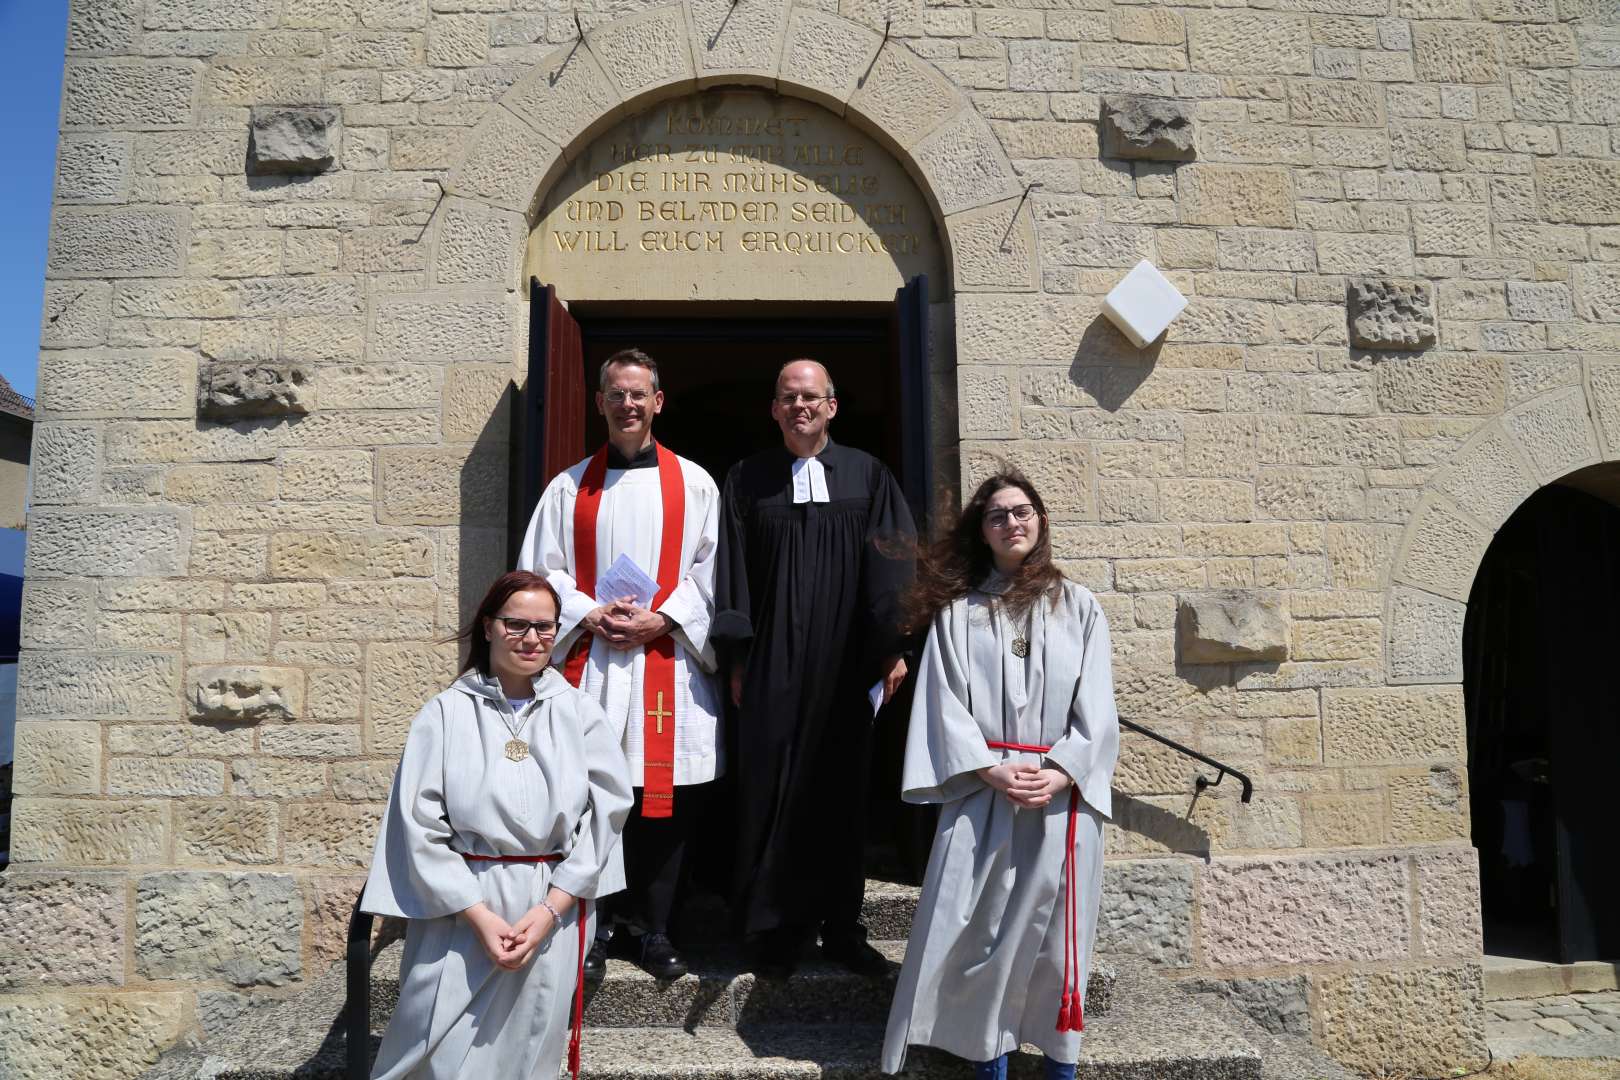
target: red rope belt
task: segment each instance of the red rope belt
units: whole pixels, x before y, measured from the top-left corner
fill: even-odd
[[[1071,783],[1067,820],[1067,838],[1064,863],[1065,912],[1064,917],[1064,968],[1056,1030],[1060,1032],[1083,1031],[1083,1012],[1084,988],[1081,984],[1081,965],[1078,926],[1079,914],[1075,853],[1079,804],[1078,786]],[[992,749],[1028,753],[1046,754],[1051,750],[1049,746],[990,741],[986,744]]]
[[[574,1002],[571,1021],[571,1034],[568,1049],[568,1064],[571,1076],[575,1080],[579,1078],[582,1040],[585,975],[584,970],[587,948],[588,901],[580,897],[577,902],[578,961]],[[482,855],[463,853],[464,860],[482,862],[519,863],[554,863],[563,860],[563,854],[533,855]]]

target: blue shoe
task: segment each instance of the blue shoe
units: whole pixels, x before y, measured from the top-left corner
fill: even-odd
[[[1062,1063],[1056,1062],[1049,1058],[1044,1058],[1044,1070],[1045,1080],[1075,1080],[1077,1066],[1073,1063]]]
[[[1008,1056],[1004,1054],[992,1061],[975,1063],[975,1080],[1007,1080],[1008,1071]]]

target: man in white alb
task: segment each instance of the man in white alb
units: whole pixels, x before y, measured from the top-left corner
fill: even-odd
[[[658,979],[684,975],[686,963],[669,940],[668,927],[704,785],[724,772],[718,722],[721,704],[710,637],[718,540],[718,489],[704,469],[654,441],[652,423],[664,405],[656,363],[642,351],[628,348],[606,359],[600,370],[596,407],[607,422],[608,441],[597,453],[553,478],[539,501],[520,552],[518,567],[544,575],[563,600],[555,655],[569,680],[597,699],[620,732],[635,788],[635,802],[622,839],[626,892],[605,903],[586,974],[603,973],[615,924],[632,934],[627,952]]]

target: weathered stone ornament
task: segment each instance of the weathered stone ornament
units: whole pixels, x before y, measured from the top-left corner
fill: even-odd
[[[1437,341],[1432,288],[1427,281],[1363,278],[1348,280],[1346,290],[1350,342],[1353,347],[1369,349],[1415,351],[1432,345]]]
[[[330,107],[294,106],[255,106],[252,111],[247,172],[262,175],[313,174],[330,168],[335,160],[339,126],[339,111]]]
[[[220,420],[308,413],[312,407],[313,389],[309,370],[304,365],[289,363],[241,363],[218,362],[204,365],[199,372],[198,415],[204,419]]]
[[[1101,104],[1102,153],[1107,157],[1142,160],[1189,161],[1196,158],[1191,111],[1184,103],[1170,99],[1130,95],[1104,97]]]
[[[1181,660],[1186,663],[1260,662],[1286,660],[1288,651],[1288,627],[1280,595],[1273,593],[1221,590],[1181,596],[1178,605],[1177,634]]]
[[[1102,313],[1139,348],[1158,338],[1187,305],[1188,301],[1149,261],[1143,259],[1105,296]]]
[[[295,720],[302,711],[303,676],[301,671],[291,668],[244,665],[224,665],[194,668],[191,672],[190,714],[193,719],[248,723]]]

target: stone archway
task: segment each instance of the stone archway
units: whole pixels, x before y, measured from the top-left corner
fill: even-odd
[[[1034,292],[1042,279],[1031,208],[997,137],[960,89],[901,42],[835,14],[778,0],[732,6],[721,0],[694,0],[651,9],[594,27],[579,41],[554,51],[503,95],[469,137],[446,185],[429,240],[432,282],[440,287],[519,290],[522,251],[542,197],[579,147],[630,112],[711,86],[748,84],[821,104],[883,143],[916,181],[943,231],[951,280],[946,296],[964,292]]]
[[[1542,487],[1579,469],[1602,462],[1620,460],[1620,361],[1584,359],[1578,382],[1547,391],[1520,404],[1482,426],[1430,480],[1402,536],[1387,582],[1385,615],[1387,680],[1391,684],[1461,684],[1463,677],[1462,635],[1470,589],[1493,535],[1524,501]]]

